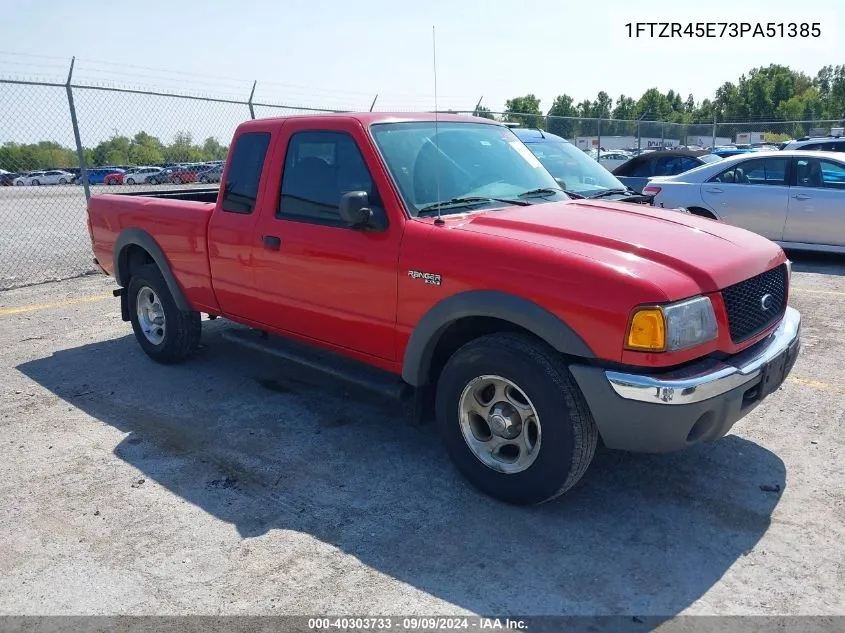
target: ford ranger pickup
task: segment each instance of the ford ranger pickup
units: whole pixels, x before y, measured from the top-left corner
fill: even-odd
[[[718,439],[782,383],[799,354],[801,315],[788,305],[791,266],[780,247],[756,234],[709,219],[628,203],[570,196],[508,127],[494,121],[451,115],[366,113],[298,116],[245,122],[237,127],[218,189],[187,189],[140,195],[96,195],[87,206],[95,262],[120,286],[114,291],[143,351],[160,364],[184,360],[199,346],[202,313],[248,326],[229,328],[246,344],[269,351],[291,345],[316,355],[312,364],[327,368],[336,359],[339,373],[393,385],[413,403],[416,420],[435,415],[445,447],[459,471],[486,494],[520,505],[548,501],[572,487],[584,475],[600,439],[609,449],[667,452]]]

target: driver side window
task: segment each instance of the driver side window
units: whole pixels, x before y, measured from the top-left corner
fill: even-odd
[[[371,206],[378,207],[382,205],[372,177],[355,140],[346,132],[324,131],[294,132],[289,141],[283,169],[281,193],[276,218],[332,226],[345,227],[339,212],[340,199],[344,194],[354,191],[363,191],[368,194]]]

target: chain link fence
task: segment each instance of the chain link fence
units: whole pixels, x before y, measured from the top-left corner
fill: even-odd
[[[153,191],[159,188],[192,188],[219,182],[220,169],[236,126],[244,120],[300,113],[339,110],[295,107],[237,99],[201,97],[114,87],[74,84],[69,78],[66,84],[0,79],[0,289],[78,276],[94,270],[87,226],[86,197],[104,192]],[[567,139],[602,162],[601,149],[634,151],[660,147],[725,145],[736,142],[738,135],[760,133],[796,138],[804,134],[827,133],[841,121],[680,124],[665,122],[598,119],[484,112],[485,116],[527,127],[536,127]]]

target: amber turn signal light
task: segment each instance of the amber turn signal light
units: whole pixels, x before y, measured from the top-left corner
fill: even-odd
[[[665,349],[666,341],[666,331],[664,315],[661,309],[652,307],[638,310],[632,317],[627,338],[627,348],[645,351],[661,351]]]

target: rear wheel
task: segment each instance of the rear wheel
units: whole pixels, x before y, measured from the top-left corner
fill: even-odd
[[[34,186],[38,186],[40,185],[40,181],[36,179],[34,180],[32,180],[31,184]]]
[[[135,336],[145,353],[158,363],[171,364],[185,359],[198,347],[201,334],[201,324],[200,313],[193,311],[183,311],[178,308],[158,268],[153,265],[144,265],[132,276],[127,291],[130,318]]]
[[[688,209],[689,213],[697,216],[704,217],[710,219],[717,220],[716,216],[711,212],[705,209],[697,207],[689,207]]]
[[[559,354],[538,340],[522,334],[503,333],[484,336],[465,344],[449,359],[438,380],[436,399],[437,416],[445,446],[457,469],[477,487],[490,496],[515,504],[535,504],[550,500],[570,489],[582,477],[593,457],[598,439],[597,429],[582,395]]]
[[[133,178],[130,178],[126,179],[126,184],[129,185],[133,185],[135,184],[135,180]]]
[[[180,185],[178,184],[182,184],[181,178],[177,176],[172,179],[173,184]]]
[[[202,176],[199,178],[199,182],[205,184],[209,183],[208,177]]]

